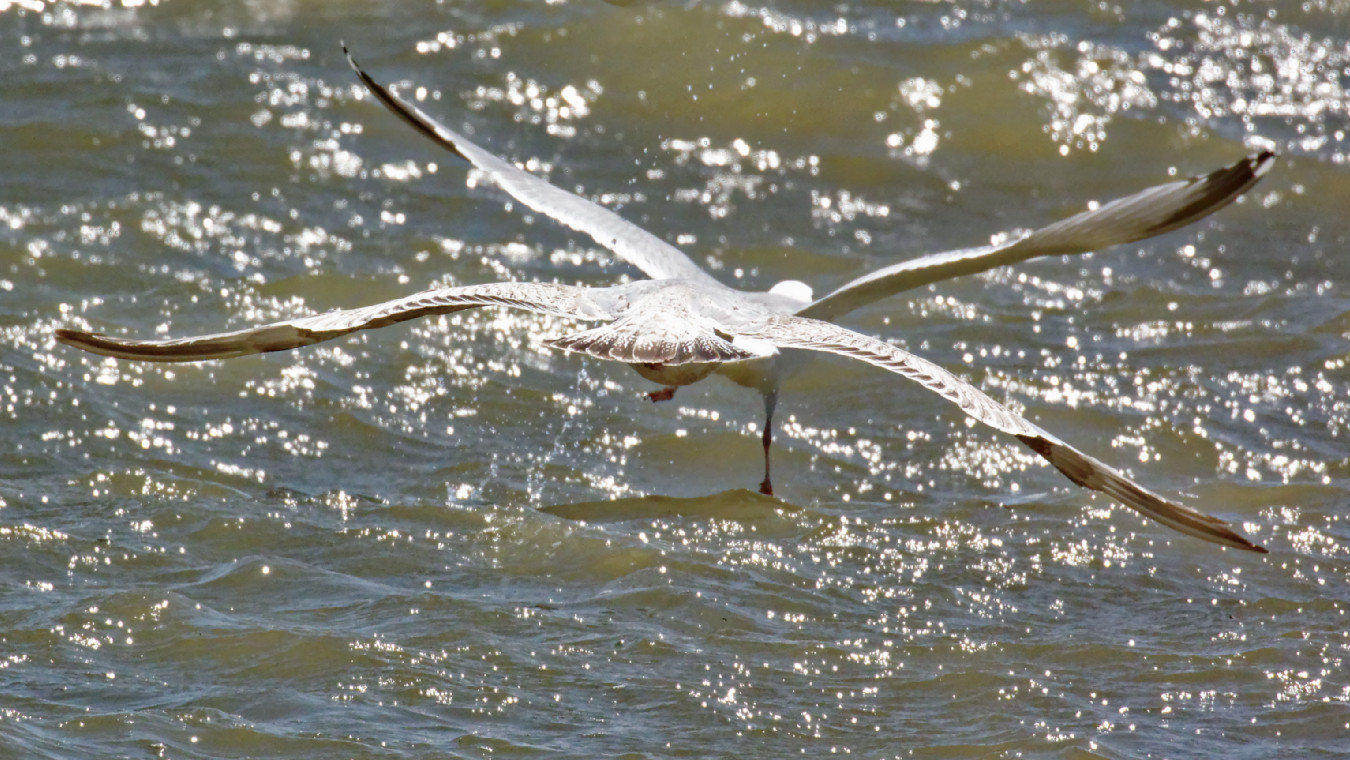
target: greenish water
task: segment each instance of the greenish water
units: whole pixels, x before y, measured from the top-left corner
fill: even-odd
[[[0,430],[0,757],[1012,757],[1342,757],[1350,743],[1348,506],[1350,502],[1350,218],[1350,12],[1340,3],[719,3],[514,3],[184,2],[97,4],[0,2]],[[822,358],[788,382],[779,407],[774,500],[758,497],[760,400],[716,379],[654,406],[632,371],[551,351],[541,343],[566,325],[543,316],[483,310],[425,320],[285,354],[183,366],[120,364],[54,344],[51,330],[72,324],[117,334],[184,335],[396,297],[430,285],[520,279],[604,285],[637,274],[585,239],[518,208],[361,95],[337,42],[345,39],[366,67],[495,151],[605,204],[683,248],[725,281],[760,289],[791,276],[823,290],[883,264],[1043,223],[1178,174],[1205,172],[1267,147],[1282,153],[1277,168],[1241,202],[1197,225],[1152,241],[955,280],[849,315],[848,326],[904,343],[1162,492],[1233,521],[1272,550],[1266,557],[1229,552],[1175,534],[1071,486],[1011,441],[967,424],[941,401],[867,366]]]

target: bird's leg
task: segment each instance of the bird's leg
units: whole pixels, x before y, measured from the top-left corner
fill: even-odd
[[[764,395],[766,418],[762,435],[762,442],[764,454],[764,478],[760,486],[760,493],[771,496],[773,493],[770,474],[770,450],[772,442],[773,421],[773,414],[775,409],[777,396],[776,391]]]
[[[675,386],[668,386],[656,391],[645,394],[647,398],[654,403],[672,400],[677,389]]]

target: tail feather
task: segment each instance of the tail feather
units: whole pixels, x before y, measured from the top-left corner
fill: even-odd
[[[550,346],[587,354],[599,358],[634,364],[677,365],[696,363],[717,363],[752,358],[754,354],[737,347],[711,330],[690,323],[666,324],[662,330],[651,324],[640,324],[638,319],[620,320],[580,332],[547,341]]]

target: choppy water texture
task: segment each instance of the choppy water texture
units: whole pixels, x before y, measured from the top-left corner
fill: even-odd
[[[1350,7],[1343,2],[1105,3],[936,2],[420,3],[169,1],[109,4],[0,0],[0,426],[0,756],[9,757],[889,757],[1334,757],[1350,748],[1350,526],[1350,258]],[[340,54],[343,38],[369,69],[500,153],[610,206],[689,251],[727,281],[759,289],[793,276],[823,289],[884,263],[1051,221],[1101,200],[1274,147],[1282,161],[1248,197],[1204,223],[1150,242],[953,281],[852,314],[846,323],[924,353],[1152,487],[1233,521],[1273,550],[1263,558],[1185,539],[1073,487],[1021,449],[898,379],[860,364],[820,359],[785,387],[776,474],[782,502],[757,497],[759,399],[719,380],[688,388],[660,406],[632,371],[548,351],[540,342],[565,324],[492,309],[427,320],[282,355],[176,367],[116,363],[53,344],[52,329],[69,324],[121,334],[188,334],[393,297],[431,285],[519,278],[603,285],[635,274],[590,242],[516,208],[363,96]]]

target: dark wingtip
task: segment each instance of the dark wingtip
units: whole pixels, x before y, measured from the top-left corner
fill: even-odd
[[[1248,158],[1247,162],[1253,177],[1260,178],[1266,175],[1273,166],[1278,154],[1271,150],[1264,150],[1254,156]]]
[[[1224,521],[1170,502],[1140,487],[1116,473],[1121,485],[1128,487],[1127,496],[1090,478],[1092,465],[1112,473],[1109,467],[1051,439],[1040,435],[1016,434],[1018,439],[1048,461],[1064,475],[1077,485],[1104,493],[1145,516],[1182,533],[1226,547],[1266,554],[1270,551],[1234,530]],[[1194,521],[1178,518],[1196,518]]]
[[[1245,157],[1232,165],[1191,179],[1190,185],[1204,188],[1204,194],[1152,226],[1143,237],[1147,237],[1174,230],[1198,220],[1227,205],[1246,192],[1266,175],[1273,166],[1276,155],[1273,151],[1265,150],[1257,154]]]
[[[59,328],[54,331],[54,335],[57,341],[69,345],[76,345],[85,340],[91,338],[104,337],[99,333],[91,333],[63,328]]]
[[[1263,546],[1252,541],[1242,534],[1235,531],[1230,531],[1231,535],[1227,536],[1230,540],[1234,540],[1241,543],[1235,543],[1225,544],[1226,548],[1234,548],[1261,554],[1269,554],[1269,550]]]
[[[344,40],[343,39],[340,43],[343,53],[349,65],[360,77],[364,78],[364,73],[355,60]]]
[[[462,153],[457,143],[460,138],[447,128],[440,125],[423,113],[414,105],[403,100],[389,89],[375,80],[360,67],[346,46],[344,41],[342,46],[348,62],[358,79],[372,96],[395,115],[414,128],[462,159],[472,161]]]

